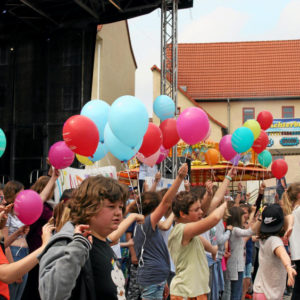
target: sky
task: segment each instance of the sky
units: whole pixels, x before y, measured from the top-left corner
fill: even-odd
[[[194,4],[192,8],[178,11],[178,43],[195,43],[218,42],[248,41],[300,39],[300,0],[194,0]],[[153,83],[151,67],[156,64],[160,69],[160,31],[161,13],[159,8],[150,14],[128,20],[132,45],[138,68],[135,75],[136,83],[135,96],[144,102],[148,110],[149,116],[152,116],[153,90]]]

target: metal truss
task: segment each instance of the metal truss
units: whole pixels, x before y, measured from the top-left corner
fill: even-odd
[[[178,0],[162,0],[161,13],[161,94],[167,95],[172,98],[175,104],[175,116],[177,119],[177,81],[178,61],[177,56],[178,52],[177,41],[178,5]],[[162,175],[167,178],[167,174],[171,174],[172,178],[176,178],[178,165],[177,156],[177,146],[172,147],[172,157],[167,157],[164,161],[162,165]]]

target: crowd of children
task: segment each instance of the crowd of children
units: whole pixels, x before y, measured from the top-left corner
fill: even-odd
[[[161,175],[157,173],[152,187],[144,186],[144,192],[138,192],[119,183],[115,180],[98,175],[86,178],[77,189],[66,190],[55,208],[51,201],[56,180],[60,173],[54,169],[50,175],[39,178],[32,188],[40,194],[45,207],[41,216],[32,226],[23,225],[14,213],[13,204],[16,197],[24,187],[20,182],[10,181],[0,188],[0,228],[3,235],[0,252],[0,299],[92,299],[116,300],[125,299],[134,300],[143,299],[200,300],[204,299],[217,300],[239,300],[248,298],[268,300],[281,300],[288,285],[293,287],[292,300],[300,300],[300,244],[299,240],[300,220],[300,183],[294,183],[285,189],[278,204],[265,204],[263,200],[265,184],[261,184],[255,205],[251,206],[239,186],[234,200],[228,193],[229,185],[236,173],[234,168],[230,169],[222,183],[218,186],[209,181],[203,186],[191,187],[185,179],[188,172],[187,164],[183,164],[179,169],[177,177],[169,189],[156,190]],[[185,191],[178,191],[183,182]]]

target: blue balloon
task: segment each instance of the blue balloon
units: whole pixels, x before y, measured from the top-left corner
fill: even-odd
[[[87,117],[93,121],[96,125],[98,129],[99,132],[100,142],[104,142],[104,129],[107,122],[110,109],[110,105],[104,101],[102,100],[95,99],[88,102],[84,105],[82,109],[80,114]]]
[[[272,156],[270,152],[267,150],[265,150],[261,152],[258,156],[258,160],[261,165],[267,168],[272,162]]]
[[[104,144],[106,143],[103,143],[99,142],[98,146],[95,152],[92,157],[87,157],[93,162],[95,162],[100,160],[108,153],[108,149],[106,145]]]
[[[252,146],[254,141],[254,136],[252,132],[249,128],[245,127],[241,127],[237,129],[236,129],[232,135],[232,136],[231,140],[233,149],[237,152],[240,153],[248,151]]]
[[[2,156],[5,151],[6,147],[6,138],[5,134],[1,128],[0,130],[0,157]]]
[[[108,122],[111,129],[114,135],[124,144],[130,147],[134,148],[142,139],[147,130],[149,121],[148,113],[146,108],[142,101],[135,97],[126,95],[128,96],[123,96],[114,101],[110,109]]]
[[[155,100],[153,104],[153,110],[160,120],[163,121],[169,118],[173,118],[175,114],[175,105],[174,101],[168,96],[166,95],[159,95]]]
[[[108,123],[105,128],[104,134],[105,144],[111,153],[117,158],[121,161],[125,161],[125,162],[129,160],[137,153],[140,148],[142,144],[142,140],[140,140],[137,146],[133,148],[128,146],[124,144],[115,136],[110,127]]]

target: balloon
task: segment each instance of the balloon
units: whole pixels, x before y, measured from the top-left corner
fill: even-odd
[[[97,127],[93,121],[86,117],[81,115],[74,115],[68,119],[65,123],[63,127],[63,138],[66,143],[70,149],[74,152],[83,156],[89,156],[93,155],[97,148],[99,141],[99,135]]]
[[[262,166],[267,168],[271,163],[272,161],[272,157],[271,153],[267,150],[265,150],[261,152],[258,156],[258,160],[259,162]]]
[[[257,119],[257,121],[260,125],[261,129],[265,130],[269,128],[272,124],[273,120],[273,118],[272,114],[268,111],[262,111],[258,114]]]
[[[142,139],[147,130],[149,121],[148,120],[148,113],[146,108],[144,104],[137,98],[132,96],[123,96],[114,101],[110,109],[108,122],[111,129],[114,135],[124,144],[130,147],[134,148]]]
[[[144,157],[148,157],[157,152],[159,149],[162,143],[162,133],[159,127],[152,123],[149,123],[147,131],[143,138],[143,142],[141,147],[138,152],[144,155]]]
[[[163,138],[162,143],[165,149],[167,149],[171,148],[177,144],[180,139],[180,137],[179,137],[176,125],[176,120],[174,119],[167,119],[161,123],[159,127],[161,128]]]
[[[93,165],[93,162],[88,158],[90,157],[81,156],[83,155],[76,154],[76,157],[78,161],[82,164],[87,165]]]
[[[211,132],[211,127],[209,124],[209,129],[206,136],[203,138],[203,141],[207,140],[210,136]]]
[[[42,213],[43,209],[43,203],[41,198],[39,194],[36,192],[32,190],[24,190],[19,193],[18,194],[15,200],[14,205],[14,211],[17,216],[20,220],[22,222],[26,225],[30,225],[34,223],[37,219],[38,220]]]
[[[63,169],[70,166],[73,162],[75,157],[75,155],[66,144],[64,141],[59,141],[54,144],[50,147],[48,155],[51,165],[55,167],[57,169]]]
[[[108,153],[108,149],[106,145],[105,144],[105,143],[100,142],[98,145],[96,152],[93,155],[93,156],[88,157],[90,161],[95,162],[100,160]]]
[[[273,175],[278,179],[279,179],[283,178],[286,174],[288,170],[288,166],[285,160],[281,159],[277,159],[272,163],[271,170]]]
[[[241,127],[237,129],[236,129],[232,135],[231,142],[232,140],[232,146],[234,150],[238,153],[246,152],[246,151],[250,149],[253,144],[254,140],[254,136],[252,132],[249,128],[245,127]]]
[[[163,121],[170,118],[173,118],[175,114],[175,104],[174,102],[169,96],[165,95],[159,95],[154,101],[153,106],[153,110],[160,120]]]
[[[225,137],[224,135],[220,141],[219,146],[219,148],[220,152],[224,158],[228,161],[234,157],[237,153],[233,148],[232,145],[231,138],[232,140],[232,135],[225,135]]]
[[[177,120],[177,130],[180,138],[188,144],[192,145],[198,143],[206,137],[210,127],[208,118],[206,113],[201,109],[197,107],[191,107],[184,110],[179,116]]]
[[[205,160],[207,163],[207,164],[212,166],[213,165],[217,165],[215,164],[219,163],[219,152],[215,149],[208,149],[205,154]]]
[[[151,167],[153,167],[156,163],[158,159],[158,158],[160,155],[160,148],[159,150],[150,156],[148,157],[143,157],[145,156],[141,153],[139,151],[136,155],[136,156],[139,160],[140,161],[145,164]]]
[[[252,132],[254,136],[254,140],[255,140],[259,137],[261,130],[260,124],[255,120],[251,119],[247,120],[243,125],[245,127],[249,128]]]
[[[156,164],[158,164],[162,162],[168,155],[169,151],[169,149],[165,149],[163,145],[160,148],[160,154],[156,162]]]
[[[4,132],[1,128],[0,130],[0,157],[2,156],[5,151],[6,147],[6,137]]]
[[[113,133],[109,125],[110,124],[107,124],[104,131],[104,136],[105,144],[111,153],[117,158],[121,161],[125,161],[125,162],[129,160],[137,153],[140,148],[142,144],[142,139],[135,148],[129,147],[129,146],[122,143]]]
[[[105,102],[106,101],[96,99],[88,102],[84,105],[80,113],[80,115],[86,116],[94,122],[98,129],[99,134],[100,142],[104,142],[104,129],[107,122],[110,109],[110,105]]]
[[[266,148],[269,143],[269,139],[267,133],[263,130],[261,130],[259,137],[255,140],[252,146],[252,148],[255,152],[259,154],[260,153]]]
[[[239,153],[235,155],[230,161],[234,166],[237,166],[239,163],[240,157],[241,159],[241,154]]]

